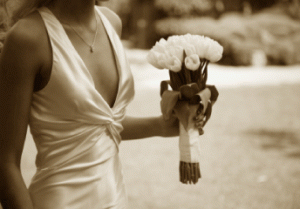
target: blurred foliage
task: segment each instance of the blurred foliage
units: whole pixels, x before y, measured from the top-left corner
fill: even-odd
[[[131,0],[111,0],[106,2],[100,1],[97,3],[98,5],[105,6],[111,9],[117,13],[118,15],[123,16],[121,15],[130,13],[131,9],[130,6]]]
[[[123,21],[123,33],[122,38],[130,41],[130,45],[142,48],[148,48],[152,46],[158,38],[173,35],[190,33],[209,36],[220,42],[224,47],[224,56],[220,63],[234,65],[249,65],[253,63],[253,57],[256,52],[261,55],[264,55],[269,64],[281,64],[286,65],[300,63],[300,0],[111,0],[107,1],[99,1],[97,4],[108,7],[117,13]],[[0,7],[0,49],[5,36],[5,24],[1,24],[4,12]]]
[[[172,35],[180,35],[188,33],[208,36],[216,40],[222,44],[224,48],[224,55],[220,63],[232,65],[251,65],[254,61],[254,54],[257,52],[266,59],[268,64],[287,65],[300,63],[300,24],[299,20],[291,18],[286,12],[282,4],[280,4],[273,7],[263,10],[252,15],[245,15],[235,12],[225,13],[218,19],[210,17],[192,17],[180,18],[170,17],[157,20],[155,26],[157,31],[161,37],[166,37]]]
[[[173,16],[187,16],[195,14],[201,14],[206,13],[211,10],[213,9],[214,5],[212,0],[187,0],[189,1],[183,0],[155,0],[155,5],[157,8],[162,10],[168,14],[166,15]]]
[[[281,0],[245,0],[245,2],[249,2],[249,3],[254,11],[260,10],[271,6],[275,4],[276,2],[283,1]]]
[[[114,11],[114,12],[118,14],[122,21],[122,38],[124,38],[128,39],[128,38],[133,31],[131,31],[132,26],[130,25],[132,24],[130,19],[132,11],[132,4],[133,0],[111,0],[107,1],[98,1],[97,3],[98,5],[107,7]]]

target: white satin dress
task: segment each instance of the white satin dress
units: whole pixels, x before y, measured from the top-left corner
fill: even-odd
[[[121,139],[120,133],[123,128],[121,122],[125,115],[125,108],[134,96],[133,78],[120,40],[114,29],[98,7],[95,7],[96,13],[101,19],[114,50],[119,76],[119,85],[116,100],[112,109],[97,91],[90,73],[72,44],[61,24],[47,7],[43,7],[38,10],[44,21],[52,47],[53,55],[53,66],[49,82],[44,88],[33,95],[30,119],[30,130],[37,148],[36,164],[37,170],[29,186],[29,190],[35,209],[122,209],[126,208],[127,200],[122,174],[122,169],[119,157],[118,150]]]

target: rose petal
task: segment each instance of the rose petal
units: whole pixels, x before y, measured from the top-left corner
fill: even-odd
[[[205,42],[208,46],[205,53],[204,57],[211,62],[216,62],[220,60],[222,56],[223,51],[223,47],[217,42],[207,37],[205,38]]]
[[[163,69],[165,67],[159,63],[160,57],[161,59],[161,54],[157,52],[154,51],[150,51],[147,56],[147,60],[150,64],[159,69]]]
[[[191,55],[186,57],[185,60],[185,64],[186,68],[190,70],[195,71],[199,68],[200,64],[200,60],[198,55],[197,54],[193,54]]]
[[[178,72],[180,71],[182,66],[182,62],[175,56],[169,56],[171,57],[167,57],[165,61],[166,68],[174,72]]]

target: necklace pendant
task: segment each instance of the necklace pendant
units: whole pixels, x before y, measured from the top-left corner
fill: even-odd
[[[93,53],[94,51],[94,50],[93,46],[90,46],[90,52]]]

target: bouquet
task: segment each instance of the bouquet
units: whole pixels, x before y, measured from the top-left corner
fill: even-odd
[[[223,51],[223,47],[217,42],[207,37],[196,35],[187,34],[179,36],[170,36],[167,40],[162,38],[154,45],[147,56],[147,59],[150,64],[159,69],[169,69],[170,80],[161,82],[161,95],[162,99],[161,108],[165,121],[174,113],[179,120],[179,134],[180,166],[179,165],[180,175],[180,181],[185,184],[190,183],[196,184],[201,176],[199,162],[200,149],[199,142],[199,135],[203,135],[203,130],[196,128],[193,119],[196,115],[205,114],[204,124],[210,118],[212,106],[217,99],[218,93],[215,86],[206,84],[208,73],[207,69],[209,62],[216,62],[221,59]],[[172,90],[168,90],[170,85]]]

